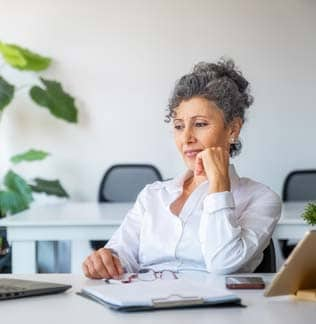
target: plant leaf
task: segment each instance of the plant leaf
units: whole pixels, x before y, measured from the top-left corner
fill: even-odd
[[[35,180],[34,178],[35,185],[30,185],[31,188],[33,192],[43,192],[49,195],[52,195],[60,197],[69,197],[68,193],[66,192],[60,183],[59,180],[48,180],[37,178]]]
[[[4,183],[7,188],[11,191],[13,191],[19,194],[21,198],[27,205],[32,201],[33,201],[32,192],[30,187],[22,177],[10,170],[9,170],[6,175],[4,179]]]
[[[33,161],[42,160],[46,158],[49,154],[49,153],[39,150],[30,149],[30,150],[20,154],[14,155],[16,156],[11,157],[10,161],[15,164],[19,163],[23,161]]]
[[[70,122],[77,123],[77,109],[74,103],[74,98],[64,91],[61,84],[58,82],[41,78],[41,80],[45,86],[45,90],[38,86],[33,86],[30,91],[30,95],[33,100],[39,105],[48,108],[51,113],[56,117]]]
[[[4,184],[8,189],[5,191],[0,191],[0,204],[1,214],[5,214],[10,211],[13,214],[17,213],[24,210],[28,208],[30,203],[33,199],[31,189],[24,179],[12,171],[10,169],[5,176],[4,180]]]
[[[0,52],[6,62],[13,67],[22,70],[39,71],[47,69],[51,62],[50,58],[42,56],[27,49],[14,44],[8,44],[0,42]]]
[[[14,90],[15,90],[14,86],[10,84],[4,79],[0,76],[0,112],[10,103],[13,98],[14,94]]]
[[[21,197],[17,192],[12,191],[8,190],[10,191],[0,191],[0,204],[1,214],[4,215],[8,213],[9,211],[12,215],[13,214],[17,213],[29,208],[29,205],[25,203]]]

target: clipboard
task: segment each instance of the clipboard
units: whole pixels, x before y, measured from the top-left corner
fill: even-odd
[[[132,292],[135,287],[135,300],[126,300],[121,303],[111,301],[110,294],[107,295],[106,291],[108,286],[104,286],[102,295],[92,288],[86,288],[77,293],[78,295],[94,301],[102,305],[118,311],[128,312],[161,310],[166,309],[185,308],[208,307],[229,307],[233,306],[241,307],[245,307],[241,302],[240,298],[234,294],[228,294],[225,290],[218,292],[217,290],[215,295],[211,290],[208,298],[205,294],[205,283],[192,283],[192,281],[178,279],[176,280],[170,280],[166,283],[167,280],[143,283],[139,285],[131,284],[120,286],[123,298],[125,288]],[[161,285],[166,287],[159,287],[163,288],[169,287],[164,297],[158,296],[161,291],[159,293],[153,292],[154,297],[148,299],[148,294],[143,299],[139,298],[142,289],[147,288],[152,289]],[[179,293],[179,284],[187,285],[191,285],[189,290],[185,287],[186,295]],[[205,296],[200,296],[188,292],[190,289],[193,292],[200,292]],[[98,292],[102,291],[100,286]],[[176,291],[173,294],[172,290]]]
[[[122,306],[108,303],[101,299],[93,295],[83,291],[75,293],[78,295],[88,299],[96,302],[111,309],[124,312],[150,311],[158,310],[177,309],[186,308],[209,307],[247,307],[243,305],[241,299],[237,297],[228,301],[229,300],[221,301],[204,301],[203,299],[195,297],[190,299],[186,298],[182,300],[175,301],[169,300],[166,297],[164,300],[154,301],[152,306]]]

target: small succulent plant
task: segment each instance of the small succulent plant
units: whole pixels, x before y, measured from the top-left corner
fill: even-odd
[[[309,202],[305,207],[303,215],[302,213],[302,217],[308,224],[312,225],[316,225],[316,202]]]

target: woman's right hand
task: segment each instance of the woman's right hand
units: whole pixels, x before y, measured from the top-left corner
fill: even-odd
[[[117,279],[124,273],[123,268],[119,259],[116,255],[112,254],[112,250],[105,248],[101,248],[96,251],[86,258],[82,265],[83,271],[86,277],[93,279],[104,279],[102,278],[108,279],[113,278]]]

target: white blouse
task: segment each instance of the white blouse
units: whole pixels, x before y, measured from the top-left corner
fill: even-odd
[[[266,186],[247,178],[239,178],[233,165],[229,165],[229,171],[231,186],[231,191],[208,194],[208,181],[204,181],[194,190],[185,203],[179,215],[174,215],[170,210],[170,204],[176,200],[182,193],[184,181],[193,175],[191,170],[184,175],[169,181],[158,181],[146,186],[140,193],[133,207],[128,213],[122,223],[106,246],[116,253],[126,271],[135,272],[142,268],[151,268],[157,270],[169,269],[174,271],[193,270],[198,270],[224,274],[236,272],[253,272],[263,259],[263,250],[268,246],[273,231],[281,213],[281,202],[279,196]]]

